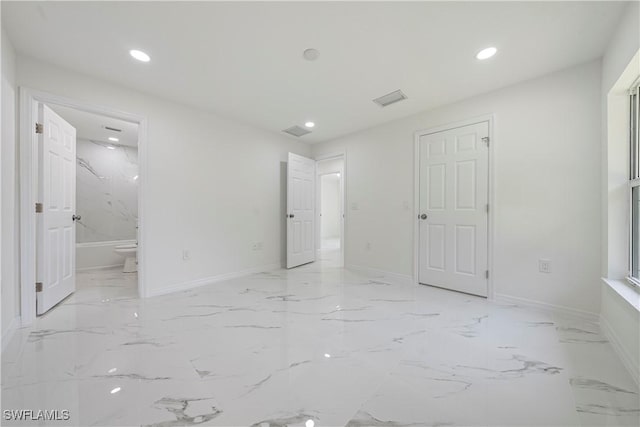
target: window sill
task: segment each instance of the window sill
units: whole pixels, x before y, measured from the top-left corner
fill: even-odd
[[[630,284],[624,279],[613,279],[603,278],[604,283],[606,284],[622,298],[638,311],[640,312],[640,293],[637,287]]]

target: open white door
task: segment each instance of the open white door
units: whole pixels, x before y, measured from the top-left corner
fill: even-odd
[[[420,169],[419,184],[420,195],[419,234],[419,282],[482,296],[487,296],[488,236],[488,121],[421,136],[419,142]]]
[[[311,159],[291,153],[289,153],[287,168],[287,269],[315,261],[316,256],[315,245],[315,161]]]
[[[75,212],[76,200],[75,196],[76,178],[76,131],[73,127],[45,105],[39,104],[39,122],[42,126],[38,144],[38,185],[39,203],[37,207],[37,283],[36,287],[37,303],[37,314],[41,315],[69,295],[75,291]]]

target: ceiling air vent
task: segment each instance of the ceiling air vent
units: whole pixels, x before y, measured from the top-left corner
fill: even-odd
[[[282,131],[286,133],[296,137],[300,137],[310,133],[312,132],[299,126],[293,126]]]
[[[374,102],[382,107],[385,107],[394,103],[407,99],[407,97],[401,90],[398,90],[382,96],[373,100]]]

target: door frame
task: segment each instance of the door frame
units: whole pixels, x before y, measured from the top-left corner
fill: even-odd
[[[489,131],[488,162],[488,201],[489,205],[487,234],[488,238],[487,257],[487,268],[489,272],[489,276],[487,282],[487,299],[491,300],[495,299],[494,279],[494,246],[495,226],[494,222],[495,202],[494,150],[496,142],[494,136],[494,118],[493,114],[488,114],[454,122],[417,131],[414,134],[414,215],[413,219],[414,223],[413,267],[413,283],[419,286],[419,244],[420,234],[419,230],[420,196],[419,180],[420,176],[420,161],[419,144],[421,136],[437,133],[483,122],[488,122]]]
[[[138,292],[140,297],[148,296],[145,282],[146,274],[144,251],[146,238],[144,226],[144,198],[147,174],[147,117],[116,110],[108,107],[36,90],[20,86],[19,91],[20,104],[19,109],[19,171],[20,185],[19,189],[20,207],[19,225],[20,229],[20,270],[21,320],[22,326],[32,325],[36,317],[36,294],[35,290],[36,274],[36,220],[35,205],[38,194],[37,187],[39,167],[38,162],[38,136],[35,132],[35,124],[38,120],[38,103],[62,106],[126,121],[138,124],[138,156],[139,168],[138,191]]]
[[[340,227],[340,263],[343,268],[345,265],[345,253],[346,234],[348,216],[347,213],[346,179],[347,171],[347,155],[346,150],[314,156],[314,160],[316,161],[316,172],[318,162],[342,158],[343,164],[340,181],[342,201],[342,215],[343,215]],[[318,212],[321,207],[320,196],[320,182],[319,178],[321,174],[316,173],[316,211]],[[315,232],[316,238],[316,242],[320,242],[320,222],[318,217]],[[319,243],[316,243],[316,258],[318,258],[317,253],[319,250]]]

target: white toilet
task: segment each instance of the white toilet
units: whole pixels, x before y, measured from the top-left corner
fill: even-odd
[[[132,273],[137,272],[137,243],[130,244],[122,245],[115,247],[114,252],[126,258],[123,270],[124,273]]]

